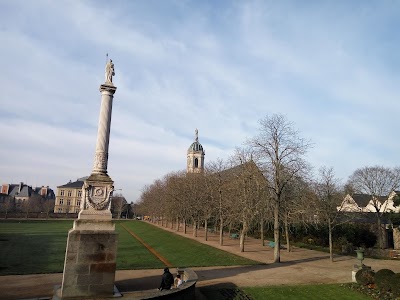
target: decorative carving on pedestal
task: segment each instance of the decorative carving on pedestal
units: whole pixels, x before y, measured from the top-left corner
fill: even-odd
[[[112,194],[114,190],[112,183],[103,185],[95,184],[97,185],[92,185],[85,181],[84,183],[82,196],[84,201],[82,201],[84,210],[110,210]]]
[[[107,169],[108,158],[108,154],[103,152],[97,152],[95,155],[93,170],[99,170],[104,172],[105,173]]]

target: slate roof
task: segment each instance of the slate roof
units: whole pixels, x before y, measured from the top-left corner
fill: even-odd
[[[26,185],[22,183],[20,184],[10,184],[9,191],[9,195],[15,197],[29,197],[32,195],[33,191],[32,187]],[[20,189],[21,187],[21,191]]]
[[[363,194],[353,194],[352,197],[359,207],[366,207],[371,199],[372,199],[371,195]],[[382,204],[386,201],[387,197],[380,196],[382,197],[378,197],[378,201]]]
[[[20,184],[6,184],[2,186],[8,186],[8,195],[12,197],[21,198],[28,198],[35,194],[41,195],[41,191],[42,187],[31,188],[33,187],[28,185],[21,182]],[[47,189],[47,193],[44,197],[47,199],[55,199],[55,195],[53,190],[47,186],[46,189]]]
[[[47,199],[55,199],[55,194],[53,190],[51,188],[47,187],[48,188],[44,187],[37,187],[34,189],[34,193],[35,193],[42,196]],[[42,195],[42,188],[45,188],[46,190],[46,195]]]
[[[251,170],[252,169],[256,171],[259,176],[266,180],[261,171],[258,167],[254,162],[255,161],[251,160],[249,161],[232,167],[228,169],[223,170],[217,173],[223,176],[228,180],[229,180],[233,177],[239,176],[241,174],[245,171],[247,170]]]
[[[11,196],[16,196],[18,193],[19,189],[19,185],[15,184],[10,184],[9,187],[8,194]]]
[[[78,181],[72,182],[70,181],[69,183],[56,187],[58,188],[82,188],[82,187],[84,183],[84,181],[80,179],[83,179],[81,178],[77,180]]]

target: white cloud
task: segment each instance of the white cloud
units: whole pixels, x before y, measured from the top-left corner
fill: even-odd
[[[3,60],[1,107],[0,139],[4,141],[0,150],[4,163],[0,167],[0,179],[4,182],[27,181],[32,184],[56,186],[90,173],[94,156],[100,100],[99,85],[104,79],[105,53],[109,53],[116,66],[115,83],[117,87],[114,101],[110,143],[109,173],[116,185],[131,202],[137,199],[143,186],[171,171],[185,169],[187,149],[193,140],[194,129],[198,127],[200,140],[206,151],[206,161],[228,157],[234,148],[256,133],[259,119],[270,113],[284,113],[305,138],[311,139],[315,145],[308,155],[310,163],[317,168],[322,165],[332,166],[343,180],[358,167],[378,164],[397,165],[395,149],[399,148],[395,115],[400,105],[395,97],[400,93],[398,63],[393,52],[399,50],[399,42],[393,30],[399,22],[396,18],[399,6],[390,2],[375,8],[372,4],[321,3],[309,4],[254,1],[230,3],[168,1],[164,3],[121,1],[114,3],[91,1],[78,2],[64,1],[13,1],[0,4],[0,54]]]

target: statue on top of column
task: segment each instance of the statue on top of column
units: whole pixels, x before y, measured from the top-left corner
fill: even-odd
[[[113,85],[112,80],[112,76],[116,75],[115,74],[114,67],[114,65],[111,59],[107,62],[105,70],[105,83]]]

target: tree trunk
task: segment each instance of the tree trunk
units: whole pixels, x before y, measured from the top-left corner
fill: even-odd
[[[332,226],[330,218],[328,218],[328,226],[329,242],[330,259],[331,262],[333,262],[333,251],[332,234]]]
[[[174,227],[174,221],[172,217],[171,220],[171,227],[169,228],[173,229]]]
[[[208,239],[208,223],[206,218],[205,220],[204,230],[205,234],[205,241],[209,240]]]
[[[264,238],[265,240],[264,233],[264,220],[262,216],[261,215],[260,226],[260,236],[262,244],[262,246],[265,246],[265,243]]]
[[[187,232],[186,224],[186,220],[184,217],[183,222],[184,230],[184,234],[188,233]]]
[[[179,217],[177,217],[176,220],[177,226],[176,227],[176,231],[179,232],[180,222],[179,221]]]
[[[379,211],[376,215],[377,217],[378,237],[379,249],[384,249],[383,240],[383,234],[382,230],[381,217],[379,213]]]
[[[193,236],[196,237],[197,237],[197,225],[196,220],[193,220]]]
[[[245,239],[245,235],[247,232],[247,223],[245,220],[243,223],[243,228],[240,233],[240,252],[244,252],[244,245]]]
[[[288,217],[286,213],[285,215],[285,232],[287,248],[287,252],[291,252],[290,241],[289,236],[289,232]]]
[[[279,210],[279,204],[278,200],[275,200],[276,202],[274,206],[274,244],[275,242],[274,249],[274,263],[279,263],[280,261],[280,233]]]
[[[221,247],[223,244],[223,219],[224,218],[220,217],[220,225],[219,236],[219,240]]]

